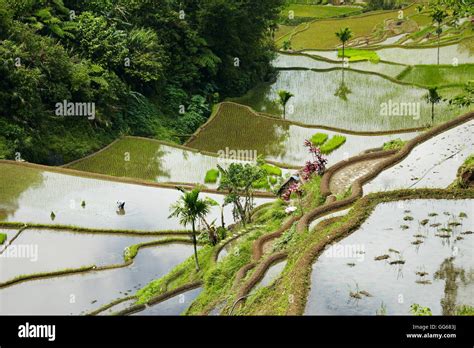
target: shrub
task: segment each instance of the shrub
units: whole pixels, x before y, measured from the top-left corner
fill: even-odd
[[[0,233],[0,245],[2,245],[5,241],[7,237],[7,235],[3,233]]]
[[[268,190],[270,189],[270,185],[269,185],[267,177],[264,177],[260,179],[259,180],[252,183],[252,187],[256,189],[263,189]]]
[[[431,309],[428,307],[424,307],[418,304],[412,304],[410,307],[410,311],[413,315],[420,316],[431,316],[432,314]]]
[[[219,174],[219,170],[215,169],[211,169],[207,171],[205,177],[205,183],[216,183],[220,173]]]
[[[333,137],[322,146],[320,148],[320,152],[323,154],[329,154],[341,146],[346,142],[346,137],[341,135],[334,135]]]
[[[461,305],[456,308],[456,315],[461,316],[474,316],[474,308],[473,306],[465,305]]]
[[[458,188],[467,188],[472,185],[471,179],[473,175],[474,169],[474,154],[471,154],[465,161],[462,166],[458,168],[456,180],[454,182],[451,186],[451,187]]]
[[[314,146],[309,140],[305,140],[304,146],[307,147],[312,157],[312,160],[306,162],[304,168],[303,166],[302,175],[304,180],[309,180],[312,175],[316,173],[317,175],[321,175],[325,171],[325,167],[328,161],[321,154],[320,149]]]
[[[328,135],[324,133],[315,133],[311,138],[311,142],[316,146],[317,146],[321,145],[325,143],[328,137]]]
[[[385,143],[384,142],[383,149],[384,150],[398,150],[402,148],[405,145],[406,141],[404,141],[399,138],[392,140]]]

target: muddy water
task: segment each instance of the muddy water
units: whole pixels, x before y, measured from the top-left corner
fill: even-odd
[[[114,264],[120,264],[124,262],[123,256],[125,247],[144,242],[157,240],[163,237],[155,236],[124,236],[114,235],[74,233],[65,231],[28,229],[23,231],[14,242],[0,257],[0,283],[20,275],[56,271],[69,268],[77,268],[94,264],[100,266]],[[20,247],[24,252],[20,251]]]
[[[169,272],[177,265],[182,262],[193,254],[193,249],[191,245],[173,244],[164,246],[152,247],[140,250],[132,266],[124,268],[32,281],[23,283],[0,290],[0,314],[46,315],[65,314],[79,314],[91,311],[116,299],[130,295],[151,281],[161,277]]]
[[[185,311],[202,291],[202,288],[196,288],[188,291],[157,304],[152,306],[149,306],[144,310],[133,315],[144,316],[171,315],[179,315]]]
[[[281,273],[285,267],[287,262],[286,260],[275,263],[271,266],[270,267],[265,274],[261,281],[255,285],[251,292],[252,293],[263,287],[267,287],[268,286],[279,277]]]
[[[474,121],[470,121],[447,131],[415,147],[406,158],[396,165],[384,171],[373,180],[364,186],[364,193],[403,188],[445,188],[455,180],[457,171],[467,157],[472,153],[474,146]]]
[[[183,229],[177,218],[168,218],[170,206],[178,200],[181,194],[178,190],[150,187],[72,176],[27,168],[20,168],[24,171],[35,171],[40,176],[40,180],[29,186],[25,184],[23,191],[14,195],[5,197],[1,196],[2,187],[0,186],[0,210],[4,207],[8,213],[3,217],[4,221],[73,225],[92,228],[121,229],[150,230]],[[220,207],[212,207],[207,221],[215,220],[220,221]],[[200,198],[209,197],[220,203],[223,203],[223,195],[201,193]],[[226,223],[233,222],[231,205],[227,205],[224,211]],[[115,205],[118,200],[126,201],[124,212],[118,212]],[[12,176],[9,180],[8,185],[14,185],[22,177]],[[16,166],[0,164],[0,171],[7,171]],[[269,200],[267,199],[255,199],[257,205]],[[80,206],[83,200],[86,207]],[[55,214],[54,220],[50,212]],[[2,181],[0,185],[7,185]]]
[[[380,204],[358,230],[323,253],[314,263],[311,278],[311,288],[305,312],[308,315],[374,315],[384,307],[386,315],[408,315],[412,304],[416,303],[431,309],[433,314],[452,314],[453,307],[461,304],[474,305],[474,235],[462,233],[474,230],[474,200],[411,200]],[[374,257],[388,255],[388,259],[376,261]],[[442,228],[452,228],[450,233],[442,232]],[[403,259],[404,264],[389,264]],[[462,212],[468,214],[466,218],[458,217]],[[428,218],[425,226],[420,222]],[[462,223],[458,227],[453,224]],[[417,239],[423,243],[417,244]]]

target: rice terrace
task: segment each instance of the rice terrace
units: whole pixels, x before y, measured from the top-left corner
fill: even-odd
[[[156,1],[0,0],[0,305],[0,315],[177,316],[473,316],[474,309],[474,18],[472,2],[461,0],[242,0]]]

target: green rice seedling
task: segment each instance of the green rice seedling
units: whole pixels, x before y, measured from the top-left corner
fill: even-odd
[[[216,183],[219,176],[219,170],[215,169],[211,169],[206,172],[205,179],[204,178],[205,183]]]
[[[320,147],[320,150],[322,154],[329,154],[341,146],[346,142],[346,137],[341,135],[334,135],[331,139],[327,141],[324,145]]]
[[[324,144],[328,138],[328,135],[324,133],[315,133],[311,138],[311,142],[316,146],[318,146]]]

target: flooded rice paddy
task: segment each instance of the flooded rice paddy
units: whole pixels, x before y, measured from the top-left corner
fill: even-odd
[[[293,165],[300,165],[310,158],[307,150],[304,146],[305,139],[310,139],[315,133],[325,133],[330,137],[338,134],[346,137],[346,143],[327,156],[330,165],[358,154],[369,149],[380,147],[386,142],[398,138],[405,140],[415,137],[418,133],[414,132],[385,135],[357,135],[338,132],[317,128],[310,128],[292,125],[270,117],[259,117],[252,113],[245,107],[226,104],[219,115],[211,121],[203,131],[194,140],[189,143],[191,147],[210,152],[216,152],[226,147],[236,150],[249,151],[256,151],[257,155],[263,155],[266,159]],[[225,138],[218,135],[225,131],[227,133]]]
[[[64,231],[48,230],[26,229],[16,239],[0,256],[0,283],[20,275],[48,272],[93,265],[100,266],[116,264],[122,264],[124,260],[124,251],[126,247],[136,244],[161,239],[157,236],[123,236],[88,233],[76,233]]]
[[[426,89],[396,83],[380,76],[348,70],[339,70],[323,72],[307,70],[285,70],[279,72],[277,79],[274,83],[260,85],[235,101],[250,106],[258,111],[281,116],[282,110],[276,101],[278,90],[285,90],[295,95],[287,104],[286,119],[313,125],[322,125],[357,131],[381,131],[419,127],[425,126],[431,122],[431,105],[426,102]],[[439,117],[434,120],[438,123],[448,120],[459,113],[457,109],[451,110],[446,103],[439,103],[437,107]],[[402,104],[408,107],[400,108]]]
[[[388,47],[375,50],[382,61],[383,61],[407,65],[422,65],[437,64],[437,47],[421,48],[412,48]],[[471,47],[474,39],[470,38],[462,41],[458,44],[445,46],[440,46],[440,64],[465,64],[472,63],[474,58],[474,53]],[[318,56],[335,61],[339,60],[337,50],[310,50],[304,52],[307,54]]]
[[[61,174],[7,164],[0,164],[0,170],[11,173],[9,181],[16,188],[15,192],[10,192],[8,187],[0,186],[0,211],[5,212],[0,216],[0,220],[30,223],[73,225],[82,227],[112,229],[157,230],[174,230],[183,229],[177,218],[168,218],[170,205],[176,202],[181,195],[179,191],[174,189],[160,188],[114,182]],[[208,217],[210,222],[215,219],[220,222],[220,207],[214,206]],[[233,222],[232,209],[228,204],[223,211],[226,223]],[[222,195],[201,193],[201,197],[209,197],[222,204],[224,198]],[[116,203],[119,199],[126,202],[124,211],[117,211]],[[24,180],[25,176],[17,174],[20,172],[35,176],[35,181]],[[267,199],[255,199],[257,205],[269,200]]]
[[[207,171],[217,167],[217,164],[225,165],[218,157],[204,155],[198,152],[186,150],[182,148],[166,145],[153,140],[140,138],[127,137],[116,141],[113,145],[98,153],[68,166],[73,169],[121,177],[126,177],[161,182],[196,183],[205,184],[204,179]],[[205,185],[211,187],[216,185]]]
[[[364,193],[405,188],[445,188],[455,180],[457,171],[464,161],[472,152],[474,145],[474,121],[471,120],[465,123],[440,134],[415,147],[406,158],[394,166],[385,170],[370,182],[364,185]]]
[[[474,262],[472,257],[474,250],[474,200],[433,200],[421,199],[380,204],[358,230],[326,250],[314,263],[311,278],[311,288],[305,312],[306,315],[409,315],[411,305],[416,303],[425,307],[429,307],[434,315],[454,315],[456,305],[474,305]]]
[[[25,282],[9,287],[0,289],[0,314],[9,315],[13,314],[32,315],[55,315],[82,314],[98,308],[116,299],[134,294],[137,290],[155,279],[162,277],[193,254],[193,245],[177,244],[170,244],[161,246],[151,247],[140,250],[132,265],[123,268],[37,280]]]

